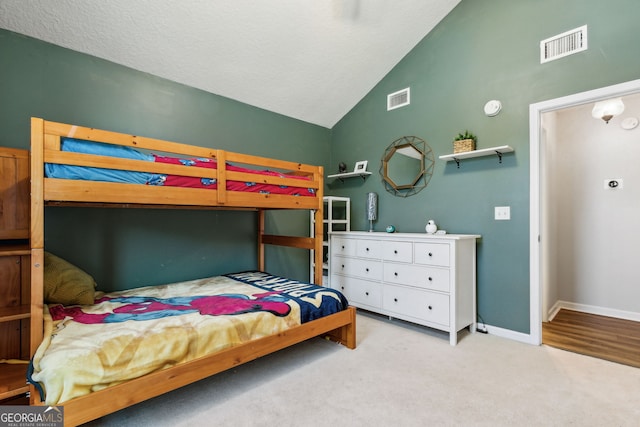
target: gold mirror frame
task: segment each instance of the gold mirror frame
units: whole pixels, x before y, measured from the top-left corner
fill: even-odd
[[[381,161],[380,172],[384,186],[387,191],[399,197],[407,197],[416,194],[427,186],[432,174],[435,161],[432,150],[424,140],[415,136],[404,136],[394,141],[388,146],[383,155]],[[404,157],[412,158],[418,160],[417,167],[414,174],[410,172],[405,174],[404,180],[401,183],[390,167],[394,159],[398,162],[398,156],[405,156],[401,159],[405,161]]]

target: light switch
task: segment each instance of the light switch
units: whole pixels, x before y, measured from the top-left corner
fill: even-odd
[[[498,206],[500,207],[495,207],[495,220],[510,220],[510,206]]]

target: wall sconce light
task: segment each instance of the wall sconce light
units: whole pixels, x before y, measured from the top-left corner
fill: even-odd
[[[621,98],[616,98],[603,101],[596,102],[592,111],[592,116],[595,118],[604,120],[607,123],[615,116],[619,115],[623,112],[625,107],[623,102],[622,102]]]

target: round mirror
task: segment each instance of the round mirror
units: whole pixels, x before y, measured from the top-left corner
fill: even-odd
[[[382,159],[380,171],[386,190],[397,196],[406,197],[417,193],[425,187],[430,179],[434,163],[433,153],[424,140],[414,136],[406,136],[396,140],[386,149]]]

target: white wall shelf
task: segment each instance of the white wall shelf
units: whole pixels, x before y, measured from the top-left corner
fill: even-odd
[[[356,177],[361,177],[363,180],[368,176],[372,174],[372,172],[366,171],[359,171],[357,172],[350,172],[328,175],[327,178],[332,179],[339,179],[340,181],[344,181],[344,179]]]
[[[439,156],[440,160],[451,161],[455,161],[459,169],[460,165],[460,161],[464,159],[471,158],[494,155],[497,155],[499,159],[499,163],[502,163],[502,154],[512,152],[515,150],[508,145],[503,145],[489,148],[458,153],[450,154]]]

